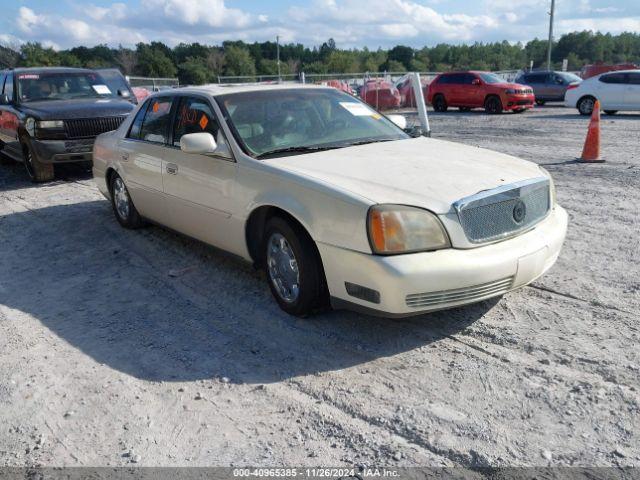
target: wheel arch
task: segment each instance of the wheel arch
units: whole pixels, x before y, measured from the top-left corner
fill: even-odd
[[[259,205],[252,210],[245,223],[245,239],[248,252],[255,266],[259,266],[262,262],[262,254],[260,248],[264,240],[264,233],[265,227],[269,219],[273,217],[278,216],[288,221],[295,227],[299,229],[311,239],[315,246],[315,241],[311,232],[307,225],[301,218],[300,213],[292,213],[291,209],[277,204],[274,202]],[[316,246],[316,252],[319,258],[319,253]]]

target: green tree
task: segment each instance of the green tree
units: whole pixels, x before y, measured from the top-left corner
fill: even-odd
[[[256,73],[256,69],[254,60],[249,52],[246,48],[232,45],[225,49],[225,62],[226,60],[225,73],[228,76],[254,76]]]
[[[136,72],[143,76],[152,77],[175,77],[177,69],[171,58],[169,58],[161,48],[154,48],[150,45],[139,43],[136,50],[138,63]]]
[[[178,66],[178,77],[181,85],[201,85],[207,83],[211,83],[212,77],[206,65],[206,59],[200,58],[188,57],[185,61]]]

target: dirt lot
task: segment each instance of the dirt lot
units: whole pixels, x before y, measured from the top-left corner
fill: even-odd
[[[489,117],[482,113],[432,114],[434,136],[514,154],[544,165],[556,178],[559,202],[570,212],[571,224],[564,250],[555,268],[533,285],[494,301],[406,320],[382,320],[345,312],[332,312],[309,319],[292,319],[277,308],[261,275],[235,258],[156,227],[134,232],[121,229],[88,175],[68,167],[57,182],[35,186],[26,181],[21,164],[0,166],[0,465],[199,465],[426,465],[430,466],[581,465],[640,465],[640,220],[640,116],[627,114],[602,119],[604,164],[586,165],[572,162],[580,152],[588,121],[563,108],[550,107],[523,114]]]

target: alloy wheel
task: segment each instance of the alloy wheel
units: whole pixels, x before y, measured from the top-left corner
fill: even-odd
[[[113,193],[116,210],[121,219],[125,220],[129,217],[130,207],[130,201],[129,196],[123,181],[119,176],[114,180],[113,187]]]
[[[267,267],[270,280],[274,286],[279,297],[284,301],[288,303],[293,303],[297,300],[300,293],[300,278],[297,259],[288,241],[282,234],[275,232],[270,237],[267,244]]]

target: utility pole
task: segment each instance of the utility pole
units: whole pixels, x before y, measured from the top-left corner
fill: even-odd
[[[547,53],[547,70],[551,71],[551,56],[553,37],[553,24],[554,20],[555,0],[551,0],[551,9],[549,13],[550,17],[549,30],[549,35]]]
[[[279,38],[279,36],[276,37],[277,43],[277,62],[278,78],[278,82],[281,82],[281,74],[280,57]]]

